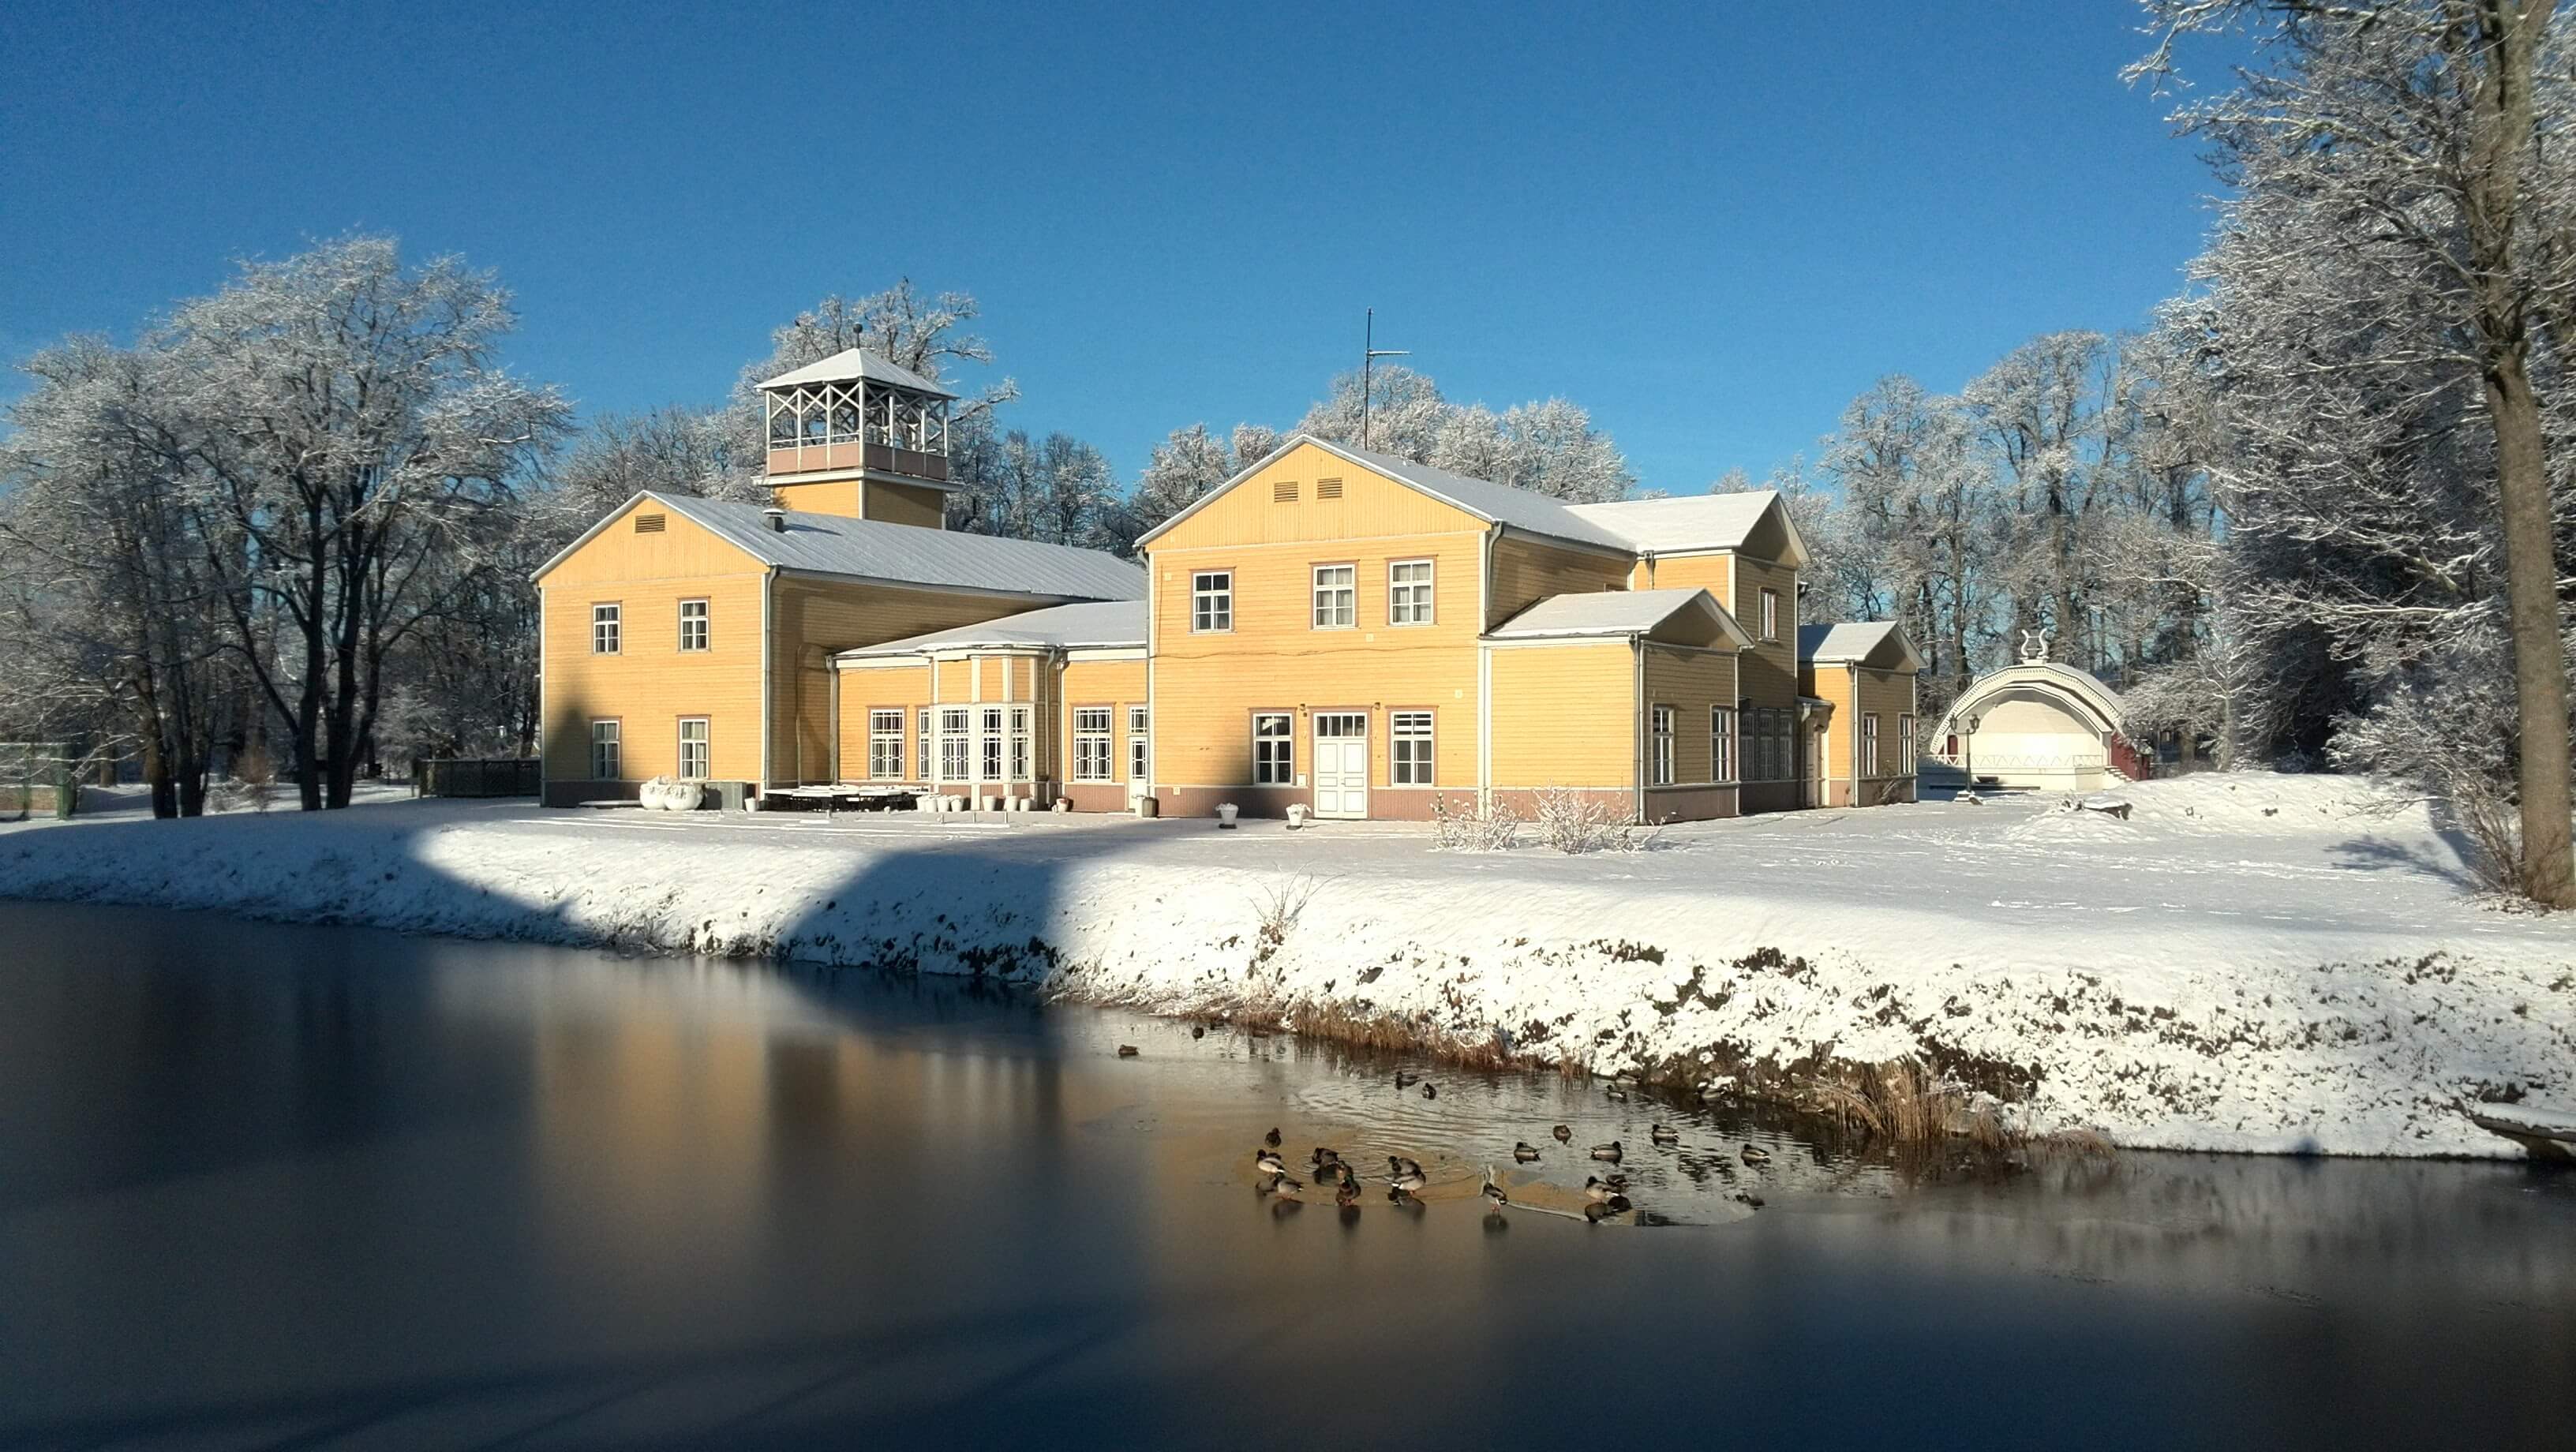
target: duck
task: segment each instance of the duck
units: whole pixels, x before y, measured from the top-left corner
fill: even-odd
[[[1516,1163],[1528,1163],[1540,1159],[1540,1152],[1534,1147],[1525,1142],[1516,1142],[1513,1152]]]
[[[1572,1133],[1570,1126],[1563,1124],[1556,1124],[1551,1131],[1554,1138],[1561,1144],[1570,1144]]]
[[[1677,1144],[1680,1137],[1678,1131],[1667,1125],[1661,1123],[1650,1126],[1650,1138],[1653,1143],[1666,1146]]]
[[[1335,1194],[1335,1202],[1337,1206],[1346,1209],[1354,1208],[1358,1203],[1361,1194],[1358,1180],[1345,1170]]]
[[[1204,1038],[1206,1031],[1205,1025],[1201,1024],[1192,1026],[1191,1037],[1195,1040],[1200,1040]]]
[[[1423,1170],[1418,1161],[1408,1157],[1389,1155],[1390,1176],[1401,1177],[1409,1174],[1418,1177],[1423,1176]]]
[[[1437,1095],[1436,1085],[1426,1082],[1421,1085],[1422,1097],[1428,1100],[1436,1099]]]
[[[1264,1143],[1269,1149],[1276,1150],[1281,1146],[1282,1142],[1281,1134],[1278,1128],[1272,1127],[1264,1136]]]
[[[1304,1186],[1302,1182],[1282,1174],[1273,1184],[1272,1191],[1280,1200],[1295,1201],[1299,1199]]]
[[[1624,1158],[1624,1151],[1620,1141],[1614,1140],[1605,1144],[1594,1146],[1590,1151],[1590,1159],[1616,1164]]]
[[[1420,1080],[1420,1076],[1400,1069],[1395,1072],[1395,1087],[1400,1091],[1411,1086]]]
[[[1623,1194],[1614,1193],[1601,1203],[1604,1210],[1613,1214],[1627,1213],[1634,1208],[1632,1202]]]
[[[1608,1182],[1597,1177],[1587,1177],[1583,1187],[1584,1192],[1588,1199],[1598,1202],[1607,1200],[1614,1192],[1614,1188]]]
[[[1137,1057],[1140,1052],[1136,1045],[1122,1044],[1117,1047],[1116,1055],[1120,1058],[1130,1058]]]
[[[1591,1202],[1584,1206],[1583,1212],[1586,1223],[1597,1224],[1607,1217],[1609,1213],[1606,1204],[1599,1202]]]
[[[1614,1086],[1605,1089],[1605,1097],[1612,1102],[1624,1103],[1629,1102],[1630,1098],[1629,1094],[1621,1089]]]
[[[1326,1147],[1315,1147],[1310,1156],[1310,1168],[1320,1170],[1326,1167],[1340,1165],[1341,1158],[1336,1151]]]
[[[1625,1192],[1630,1186],[1629,1177],[1622,1173],[1614,1172],[1601,1177],[1602,1183],[1615,1191]]]
[[[1258,1173],[1274,1177],[1285,1176],[1285,1166],[1274,1149],[1256,1150],[1255,1167]]]
[[[1758,1166],[1769,1162],[1772,1158],[1771,1152],[1754,1145],[1748,1144],[1743,1147],[1740,1156],[1742,1162],[1748,1166]]]
[[[1509,1201],[1505,1192],[1495,1179],[1492,1168],[1488,1166],[1482,1190],[1483,1197],[1488,1201],[1492,1210],[1497,1213],[1508,1207]]]
[[[1393,1175],[1388,1182],[1391,1189],[1405,1195],[1415,1195],[1428,1186],[1427,1178],[1417,1168]]]

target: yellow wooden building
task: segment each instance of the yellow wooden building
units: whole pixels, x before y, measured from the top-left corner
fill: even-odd
[[[1806,625],[1799,630],[1800,685],[1807,704],[1807,806],[1877,805],[1914,800],[1919,753],[1917,680],[1924,661],[1899,624],[1889,622]]]
[[[1912,749],[1882,736],[1875,766],[1837,773],[1859,739],[1833,736],[1832,719],[1912,718],[1912,648],[1879,636],[1855,657],[1802,655],[1797,576],[1808,554],[1779,497],[1768,492],[1576,505],[1300,434],[1142,538],[1141,567],[1095,552],[944,531],[946,393],[859,349],[767,383],[775,508],[646,493],[620,508],[539,572],[545,625],[544,759],[549,802],[628,797],[651,775],[742,781],[758,792],[842,783],[884,791],[1199,816],[1230,802],[1245,814],[1414,819],[1488,800],[1526,808],[1541,789],[1572,789],[1631,819],[1664,820],[1911,797]]]

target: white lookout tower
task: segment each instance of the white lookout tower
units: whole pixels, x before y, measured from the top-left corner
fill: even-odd
[[[790,510],[841,515],[935,528],[944,528],[945,496],[956,488],[949,481],[949,408],[956,395],[864,348],[854,348],[761,382],[767,417],[766,475],[779,506]]]

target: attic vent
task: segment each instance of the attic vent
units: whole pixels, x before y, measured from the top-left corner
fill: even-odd
[[[1299,495],[1299,484],[1295,481],[1276,481],[1274,485],[1274,502],[1297,502]]]
[[[1319,500],[1338,499],[1343,495],[1343,481],[1338,478],[1318,480],[1316,496]]]
[[[666,527],[666,516],[662,514],[640,514],[634,517],[634,532],[639,534],[658,533],[664,532]]]

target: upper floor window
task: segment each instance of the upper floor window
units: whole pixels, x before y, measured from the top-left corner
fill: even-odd
[[[1222,632],[1231,630],[1233,615],[1233,579],[1231,571],[1196,572],[1192,578],[1192,632]]]
[[[1389,624],[1394,625],[1430,624],[1433,620],[1434,565],[1431,560],[1394,561],[1389,568]]]
[[[622,625],[622,606],[616,603],[594,604],[592,615],[592,651],[596,654],[619,654],[621,647]]]
[[[1779,640],[1779,594],[1776,590],[1765,588],[1760,591],[1760,636],[1765,641],[1775,641]]]
[[[1348,565],[1314,566],[1313,575],[1313,624],[1316,629],[1349,628],[1356,624],[1355,567]]]
[[[678,649],[684,652],[707,651],[709,638],[709,602],[704,599],[682,600],[679,605],[679,630]]]

